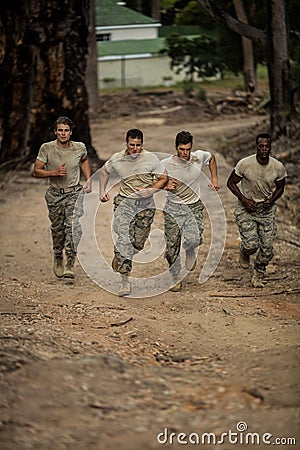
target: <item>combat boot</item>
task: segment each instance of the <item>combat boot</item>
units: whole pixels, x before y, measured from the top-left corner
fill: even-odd
[[[112,262],[112,264],[111,264],[114,271],[117,272],[118,270],[118,262],[116,256],[114,255]]]
[[[182,283],[180,279],[179,280],[178,276],[173,276],[173,281],[174,285],[169,289],[169,291],[176,292],[180,292],[182,287]]]
[[[239,260],[240,266],[244,269],[248,269],[250,264],[250,256],[251,255],[247,254],[241,250],[240,251],[240,255]]]
[[[119,296],[121,297],[129,295],[131,291],[131,288],[130,284],[129,275],[127,274],[121,274],[122,279],[121,280],[121,288],[119,292]]]
[[[54,261],[53,270],[55,275],[59,278],[63,277],[64,273],[64,265],[63,256],[56,256],[54,257]]]
[[[255,270],[254,269],[253,275],[251,280],[252,286],[256,288],[260,288],[264,287],[263,278],[263,274]]]
[[[64,274],[63,273],[64,278],[73,278],[75,277],[74,273],[74,269],[75,257],[73,256],[67,255],[67,260],[66,262]]]

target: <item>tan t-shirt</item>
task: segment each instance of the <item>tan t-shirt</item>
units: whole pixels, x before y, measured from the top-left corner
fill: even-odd
[[[69,148],[63,148],[58,145],[56,140],[51,142],[43,143],[36,158],[46,164],[46,170],[54,170],[64,163],[66,166],[67,172],[65,176],[54,177],[50,177],[49,182],[51,186],[58,189],[63,188],[65,189],[72,186],[79,184],[80,178],[80,166],[82,159],[87,156],[87,152],[85,144],[81,142],[72,142],[72,146]]]
[[[139,189],[152,187],[153,180],[158,178],[163,174],[164,169],[158,157],[154,154],[144,149],[137,157],[133,158],[126,154],[126,150],[124,150],[115,154],[105,163],[105,167],[108,173],[111,174],[115,173],[120,179],[120,194],[127,197],[133,194],[134,195]]]
[[[201,183],[204,180],[202,170],[203,166],[208,166],[212,155],[210,152],[199,150],[195,150],[197,151],[191,152],[190,161],[182,161],[175,155],[162,160],[162,163],[166,170],[170,180],[174,177],[177,181],[177,185],[176,188],[168,193],[167,196],[168,200],[180,204],[192,204],[198,201],[201,196]]]
[[[240,177],[242,177],[240,190],[244,196],[256,202],[260,202],[271,196],[276,187],[275,181],[281,180],[287,176],[286,170],[283,164],[275,158],[271,157],[270,156],[268,164],[263,165],[258,162],[256,158],[256,153],[240,160],[234,169],[236,174]]]

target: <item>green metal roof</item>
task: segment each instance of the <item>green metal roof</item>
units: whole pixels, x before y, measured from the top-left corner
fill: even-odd
[[[146,53],[157,54],[164,47],[165,43],[165,38],[157,38],[155,39],[124,40],[122,41],[103,41],[97,42],[98,57],[111,56],[120,56],[127,55],[142,54]]]
[[[174,33],[179,34],[182,36],[198,35],[205,36],[213,38],[215,38],[216,32],[213,30],[208,30],[203,28],[203,27],[195,25],[184,25],[176,26],[178,25],[173,25],[171,26],[162,26],[159,30],[159,37],[166,37]]]
[[[127,25],[150,24],[154,24],[158,22],[152,18],[144,15],[125,6],[118,5],[116,0],[95,0],[96,8],[96,27],[109,26]]]

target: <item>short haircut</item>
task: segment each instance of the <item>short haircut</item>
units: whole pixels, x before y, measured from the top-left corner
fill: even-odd
[[[59,124],[69,125],[71,131],[72,129],[73,131],[74,125],[73,121],[69,118],[65,116],[60,116],[54,123],[54,130],[56,130]]]
[[[175,140],[175,144],[176,148],[181,144],[187,144],[191,143],[192,146],[193,144],[193,136],[190,132],[186,131],[180,131],[176,136]]]
[[[272,140],[270,134],[266,133],[261,133],[257,135],[256,138],[256,144],[258,144],[258,140],[261,139],[269,139],[269,140],[271,144]]]
[[[129,140],[129,138],[134,139],[140,139],[142,143],[143,141],[143,133],[140,129],[136,129],[135,128],[128,130],[126,134],[126,142],[130,141]]]

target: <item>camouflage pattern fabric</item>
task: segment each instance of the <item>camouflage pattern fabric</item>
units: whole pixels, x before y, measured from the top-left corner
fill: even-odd
[[[51,222],[51,228],[54,256],[58,257],[62,255],[63,249],[68,256],[76,256],[78,244],[82,235],[82,229],[79,220],[83,213],[83,187],[80,185],[70,192],[63,194],[51,187],[49,187],[45,195],[45,199],[47,204],[50,222]]]
[[[235,212],[235,217],[241,239],[241,250],[247,254],[251,255],[258,251],[254,264],[255,269],[262,274],[264,273],[269,262],[274,257],[273,242],[276,235],[276,224],[275,219],[276,209],[276,205],[273,205],[269,208],[263,208],[263,202],[257,203],[257,207],[256,211],[250,211],[244,206],[242,202],[238,202]]]
[[[203,224],[203,205],[200,199],[198,202],[189,205],[179,204],[169,201],[167,201],[163,212],[164,216],[164,229],[166,246],[165,257],[169,265],[169,270],[173,275],[177,275],[181,271],[180,252],[181,244],[182,240],[184,249],[193,249],[202,244]]]
[[[155,213],[155,204],[152,197],[143,199],[128,198],[120,195],[117,195],[114,199],[114,213],[113,228],[117,236],[114,249],[118,264],[118,273],[125,274],[131,272],[132,268],[132,261],[133,255],[142,250],[146,241],[149,236]]]

